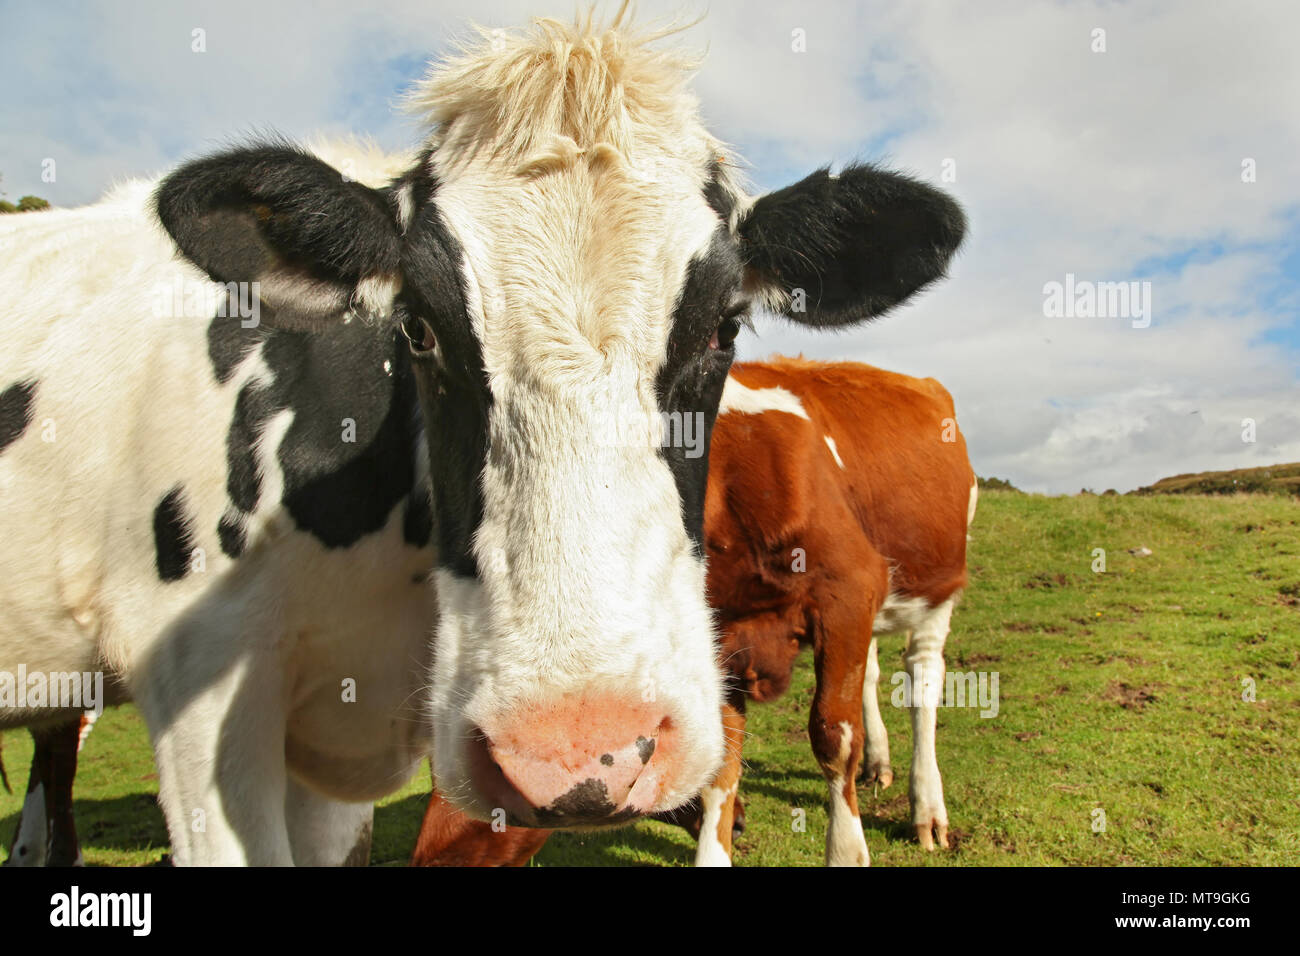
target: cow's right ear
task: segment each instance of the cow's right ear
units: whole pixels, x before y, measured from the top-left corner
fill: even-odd
[[[154,198],[158,218],[184,255],[218,283],[248,283],[271,314],[269,325],[310,330],[351,313],[386,316],[400,287],[401,239],[397,222],[384,193],[345,178],[340,172],[304,150],[285,145],[243,147],[185,164],[161,181]]]

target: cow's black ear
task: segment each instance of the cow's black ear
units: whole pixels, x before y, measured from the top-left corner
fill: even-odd
[[[834,177],[825,168],[795,184],[760,197],[737,226],[750,289],[765,305],[802,324],[821,326],[846,326],[884,313],[945,273],[946,267],[963,238],[967,222],[961,208],[948,194],[901,174],[880,170],[868,165],[851,165]]]
[[[304,150],[280,144],[235,149],[185,164],[161,181],[154,198],[158,218],[184,255],[213,279],[223,283],[255,283],[254,293],[271,313],[268,324],[310,329],[351,312],[386,315],[400,286],[401,242],[397,222],[384,193],[345,178],[339,171]]]

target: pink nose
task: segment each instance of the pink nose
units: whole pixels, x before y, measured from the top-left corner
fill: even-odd
[[[554,828],[604,825],[626,821],[652,810],[677,757],[672,723],[656,706],[605,695],[583,695],[511,712],[509,717],[485,722],[469,743],[470,774],[480,797],[494,809],[503,808],[512,824]]]

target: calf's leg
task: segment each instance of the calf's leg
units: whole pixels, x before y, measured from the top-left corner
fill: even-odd
[[[887,788],[892,784],[893,778],[887,734],[879,706],[878,687],[880,672],[878,657],[878,635],[873,635],[869,645],[862,694],[862,707],[865,736],[862,782],[868,785],[877,783],[883,788]]]
[[[410,866],[523,867],[539,851],[550,835],[550,830],[518,827],[506,827],[494,830],[492,824],[471,819],[452,807],[438,792],[435,785],[422,824]]]
[[[745,716],[742,708],[730,703],[724,703],[722,712],[726,750],[723,764],[713,782],[702,790],[699,798],[702,808],[702,818],[695,860],[695,866],[730,866],[736,797],[742,770]]]
[[[948,848],[948,820],[936,753],[936,733],[937,705],[942,698],[945,682],[945,666],[943,653],[955,600],[951,597],[931,610],[913,631],[908,644],[906,662],[911,684],[911,715],[913,735],[913,755],[910,779],[910,799],[913,822],[918,839],[924,849],[933,851],[935,844]]]
[[[856,792],[856,774],[864,743],[862,690],[876,604],[867,597],[873,592],[868,581],[858,587],[826,589],[835,592],[821,600],[819,610],[813,614],[814,656],[816,687],[809,727],[812,748],[829,786],[830,809],[825,860],[828,866],[869,866],[869,855],[859,813]],[[839,594],[853,595],[853,600],[840,600]]]

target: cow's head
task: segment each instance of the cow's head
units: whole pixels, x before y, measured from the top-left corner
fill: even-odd
[[[618,26],[603,30],[544,21],[526,36],[491,35],[482,46],[436,68],[411,97],[434,130],[417,165],[385,189],[368,189],[303,151],[282,144],[233,150],[186,165],[163,182],[156,197],[159,217],[186,256],[220,282],[255,281],[280,322],[301,329],[341,321],[350,310],[388,318],[405,331],[422,397],[435,503],[439,611],[431,698],[438,788],[460,808],[483,819],[500,806],[514,822],[558,827],[607,823],[680,805],[709,780],[722,758],[721,689],[701,546],[708,441],[742,316],[756,302],[809,326],[840,327],[878,316],[942,275],[963,234],[964,218],[952,200],[926,185],[864,165],[820,173],[754,201],[739,189],[727,151],[701,126],[680,59],[652,49]]]

